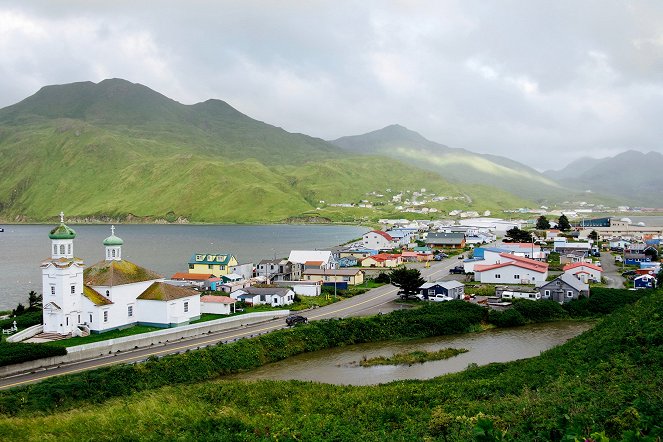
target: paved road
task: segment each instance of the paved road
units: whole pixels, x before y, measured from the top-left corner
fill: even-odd
[[[621,276],[623,269],[619,263],[615,263],[614,257],[611,253],[607,252],[601,252],[601,265],[603,269],[603,276],[606,280],[606,286],[609,288],[616,288],[620,289],[624,288],[624,277]]]
[[[258,324],[210,334],[191,339],[183,340],[115,354],[90,360],[72,363],[28,373],[0,379],[0,390],[40,381],[44,379],[65,374],[69,374],[106,366],[123,363],[133,363],[143,361],[152,356],[163,356],[169,354],[179,353],[220,343],[232,342],[241,338],[252,337],[286,327],[283,317]],[[327,306],[299,313],[313,320],[347,317],[352,316],[365,316],[379,313],[383,313],[402,308],[409,308],[410,304],[402,304],[397,296],[398,289],[391,285],[385,285],[354,297]],[[449,268],[459,265],[460,261],[456,258],[451,258],[438,262],[434,262],[430,268],[419,267],[423,277],[428,280],[437,280],[448,275]]]

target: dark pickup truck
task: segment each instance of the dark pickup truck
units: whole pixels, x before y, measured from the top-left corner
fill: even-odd
[[[450,269],[449,272],[451,274],[463,274],[465,273],[464,268],[463,266],[457,266],[455,267]]]

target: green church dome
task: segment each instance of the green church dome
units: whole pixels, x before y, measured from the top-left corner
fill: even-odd
[[[60,239],[58,240],[67,239],[74,239],[76,235],[75,231],[63,223],[62,223],[50,231],[49,236],[50,239]]]
[[[123,245],[123,240],[115,235],[111,235],[104,240],[103,243],[104,246],[118,246]]]
[[[111,236],[107,237],[103,242],[104,247],[105,246],[119,246],[123,245],[123,240],[120,238],[114,235],[115,227],[111,225]]]

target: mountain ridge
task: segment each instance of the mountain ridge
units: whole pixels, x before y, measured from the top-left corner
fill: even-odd
[[[290,133],[283,129],[251,118],[221,100],[212,99],[191,105],[184,105],[142,85],[119,79],[110,79],[98,83],[86,82],[43,87],[33,96],[0,110],[0,217],[30,221],[46,220],[62,210],[78,218],[128,217],[181,218],[199,222],[272,222],[320,212],[336,221],[353,222],[387,215],[403,217],[386,198],[374,209],[337,209],[320,202],[338,203],[357,202],[386,188],[419,190],[422,186],[448,198],[433,205],[442,212],[454,209],[495,210],[500,206],[527,205],[527,201],[502,192],[480,187],[460,188],[436,174],[386,157],[351,154],[319,138]],[[471,189],[473,202],[462,199]]]

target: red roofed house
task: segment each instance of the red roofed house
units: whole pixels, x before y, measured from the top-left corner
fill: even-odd
[[[228,315],[234,313],[235,313],[235,306],[236,300],[228,296],[206,295],[200,298],[201,313],[220,314]]]
[[[591,281],[595,281],[600,282],[603,269],[600,267],[594,264],[583,262],[578,262],[574,263],[568,264],[563,267],[564,274],[569,274],[574,276],[580,280],[585,283],[589,283]]]
[[[378,230],[374,230],[364,234],[362,238],[362,246],[368,249],[379,250],[390,250],[398,247],[399,243],[397,239],[394,238],[386,232]]]
[[[179,272],[172,275],[171,278],[172,281],[182,281],[178,285],[184,286],[195,287],[202,289],[205,285],[210,279],[215,278],[213,274],[203,274],[195,273]]]
[[[474,265],[474,280],[484,283],[513,284],[533,284],[547,280],[548,274],[548,264],[532,259],[517,256],[507,253],[500,253],[500,261],[494,264]]]
[[[400,254],[394,254],[382,253],[368,257],[361,260],[361,267],[374,267],[391,268],[396,267],[402,264],[402,258]]]

